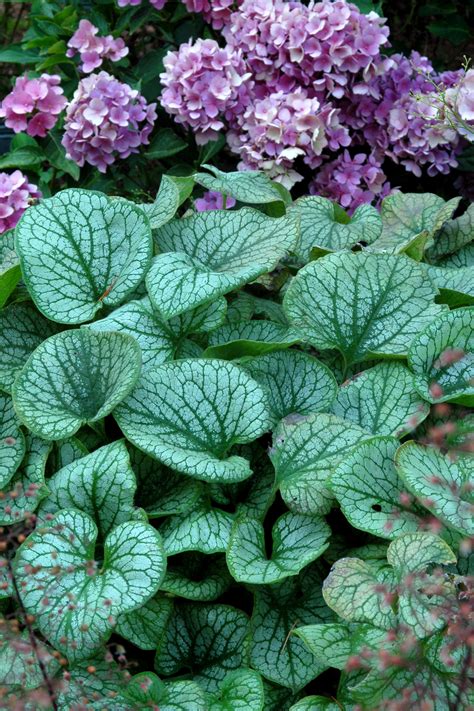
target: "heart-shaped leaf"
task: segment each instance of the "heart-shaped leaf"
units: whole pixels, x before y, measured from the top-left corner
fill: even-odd
[[[21,278],[21,270],[18,257],[15,251],[14,242],[14,233],[12,229],[3,234],[0,241],[0,307],[3,307],[9,297],[17,285]]]
[[[435,238],[433,244],[426,253],[430,261],[439,259],[444,256],[453,254],[466,245],[468,245],[474,238],[474,205],[471,204],[463,214],[456,219],[447,221]]]
[[[458,594],[454,581],[450,577],[437,575],[433,578],[427,573],[431,564],[448,565],[456,562],[456,556],[446,542],[437,536],[427,532],[405,533],[391,543],[387,552],[387,560],[393,568],[399,582],[398,609],[398,616],[400,623],[413,632],[420,640],[445,627],[447,620],[439,613],[448,598],[456,599]]]
[[[214,600],[222,595],[232,582],[232,578],[229,574],[224,556],[195,553],[188,553],[170,558],[166,575],[161,587],[162,590],[176,596],[195,601],[208,602]]]
[[[297,419],[295,423],[283,421],[275,435],[270,457],[274,465],[277,485],[285,502],[292,512],[324,514],[330,510],[333,498],[326,485],[330,475],[342,458],[347,455],[356,444],[370,438],[371,434],[356,425],[331,415],[317,414]]]
[[[157,229],[168,222],[173,218],[177,211],[181,202],[180,199],[180,191],[171,176],[163,175],[161,179],[159,190],[153,203],[149,204],[141,204],[140,206],[148,218],[152,229]]]
[[[36,434],[46,439],[60,439],[73,435],[83,424],[97,421],[109,414],[134,386],[140,374],[140,348],[134,339],[127,335],[116,333],[96,333],[87,329],[63,331],[44,341],[31,355],[14,383],[13,394],[15,408],[21,421]]]
[[[288,327],[288,323],[281,304],[271,300],[257,297],[245,291],[239,291],[229,303],[225,323],[230,324],[236,324],[239,322],[245,322],[256,317],[263,317],[271,321],[275,324],[278,323]]]
[[[85,704],[91,708],[103,711],[133,711],[131,705],[124,697],[128,684],[129,673],[124,670],[107,655],[99,653],[92,657],[78,661],[69,666],[69,672],[66,676],[67,680],[61,679],[57,695],[57,703],[59,711],[65,711],[73,708],[79,703]],[[94,669],[92,674],[90,668]]]
[[[433,708],[448,709],[460,701],[462,707],[471,705],[472,695],[468,690],[462,688],[462,681],[455,674],[445,675],[440,674],[422,659],[417,661],[410,659],[407,667],[396,667],[381,671],[377,669],[371,671],[360,681],[350,684],[348,690],[349,698],[361,703],[361,711],[372,711],[374,705],[398,703],[401,698],[412,708],[416,708],[420,700],[420,689],[423,693],[422,699]]]
[[[402,436],[414,429],[426,418],[429,412],[429,406],[421,398],[415,388],[415,377],[403,364],[396,362],[385,362],[364,371],[342,384],[331,410],[339,417],[354,422],[364,429],[374,434]]]
[[[295,634],[303,640],[310,651],[323,663],[327,663],[331,666],[344,671],[351,655],[359,653],[362,648],[373,651],[378,650],[387,639],[387,631],[365,624],[351,624],[329,623],[328,624],[308,625],[296,628]]]
[[[133,676],[124,694],[125,698],[131,702],[131,709],[154,708],[160,711],[207,711],[204,693],[197,683],[190,681],[176,681],[164,683],[153,674],[148,672]]]
[[[409,490],[421,501],[423,505],[448,526],[467,536],[474,536],[474,498],[473,493],[474,471],[474,461],[469,457],[461,457],[455,460],[449,455],[445,455],[436,449],[419,445],[414,442],[407,442],[398,451],[396,457],[396,464],[398,472]]]
[[[198,605],[190,602],[177,606],[159,646],[155,662],[157,673],[167,676],[178,673],[183,669],[191,670],[194,678],[206,691],[213,693],[218,690],[220,683],[229,671],[241,667],[244,656],[244,643],[248,628],[248,618],[243,612],[226,605]]]
[[[446,268],[435,266],[425,265],[428,276],[439,291],[438,302],[447,304],[452,308],[462,306],[470,306],[474,304],[474,266],[470,266],[453,268]]]
[[[161,711],[207,711],[204,693],[197,683],[190,681],[178,681],[163,683],[154,673],[146,672],[132,677],[127,687],[124,691],[124,697],[131,703],[130,710],[151,708]]]
[[[419,508],[403,504],[403,495],[406,489],[395,468],[395,454],[399,446],[398,440],[390,437],[377,437],[359,445],[338,465],[330,479],[329,488],[338,501],[345,516],[354,527],[380,537],[392,539],[403,533],[418,530],[423,521],[423,511]]]
[[[312,566],[303,571],[298,577],[290,578],[278,584],[256,588],[253,614],[251,619],[250,656],[251,666],[269,680],[297,692],[326,668],[328,664],[321,664],[305,646],[303,642],[292,633],[297,625],[329,622],[334,615],[325,604],[321,594],[321,578],[317,569]]]
[[[474,405],[474,307],[445,312],[441,315],[421,332],[412,342],[408,357],[409,364],[416,376],[415,384],[421,396],[432,403],[449,401],[467,405]]]
[[[137,521],[122,523],[111,531],[105,541],[102,562],[94,560],[98,531],[92,519],[85,513],[71,509],[64,509],[57,514],[47,526],[35,530],[17,551],[15,571],[25,609],[35,616],[36,623],[44,636],[71,661],[89,656],[110,635],[115,623],[115,616],[139,607],[155,594],[165,574],[166,561],[159,534],[151,526]]]
[[[199,172],[193,175],[194,180],[208,190],[220,192],[226,196],[230,196],[243,203],[254,204],[263,204],[278,201],[283,201],[283,194],[280,186],[270,180],[264,173],[256,171],[224,172],[212,165],[205,164],[201,166],[213,174]]]
[[[474,241],[472,241],[465,245],[457,251],[442,259],[438,264],[440,267],[452,269],[461,269],[465,267],[470,267],[474,266]]]
[[[297,200],[290,209],[300,216],[301,241],[298,250],[299,257],[305,262],[309,260],[312,248],[318,247],[328,251],[350,250],[354,246],[359,243],[371,244],[380,237],[382,230],[382,222],[378,210],[369,205],[359,205],[351,217],[340,207],[329,199],[319,196],[307,196]]]
[[[179,220],[174,220],[163,226],[157,233],[156,238],[161,254],[154,259],[146,280],[148,292],[153,303],[165,319],[198,306],[241,286],[272,270],[285,255],[295,247],[299,237],[296,217],[271,218],[253,209],[243,209],[236,212],[222,211],[207,211]]]
[[[405,356],[413,337],[441,311],[442,307],[434,304],[435,289],[426,277],[422,268],[407,257],[364,253],[346,253],[331,254],[305,266],[291,282],[284,299],[284,308],[290,322],[300,333],[319,349],[337,349],[343,354],[346,366],[376,357],[393,356]]]
[[[202,487],[200,482],[178,474],[162,465],[156,460],[150,457],[134,447],[130,446],[129,450],[131,463],[137,478],[137,490],[136,501],[137,505],[142,507],[150,518],[187,513],[193,508],[202,492]]]
[[[248,461],[235,455],[228,456],[229,448],[235,444],[253,441],[270,428],[271,419],[265,395],[260,386],[241,369],[231,363],[215,360],[185,360],[174,363],[169,363],[145,372],[133,392],[115,411],[115,417],[126,437],[138,447],[174,469],[206,481],[239,482],[251,475]]]
[[[294,350],[287,350],[267,354],[241,362],[243,366],[252,377],[264,387],[268,394],[270,405],[276,421],[293,413],[305,415],[328,410],[333,402],[337,391],[337,384],[334,377],[329,369],[315,358],[305,353]]]
[[[44,521],[46,516],[55,514],[62,509],[76,509],[86,513],[94,520],[98,530],[98,538],[100,542],[116,526],[135,517],[135,509],[133,503],[136,486],[134,473],[131,467],[127,449],[123,441],[117,441],[102,447],[59,470],[48,482],[49,496],[42,504],[38,513],[40,520]]]
[[[268,584],[279,582],[287,577],[297,575],[301,569],[319,557],[329,545],[330,529],[323,519],[311,516],[305,516],[289,512],[279,517],[272,529],[273,544],[271,557],[267,558],[265,551],[265,538],[263,525],[255,519],[248,518],[237,520],[233,527],[227,551],[227,565],[235,581],[253,584]]]
[[[160,529],[164,547],[168,556],[189,551],[197,551],[208,554],[225,552],[229,542],[233,519],[231,515],[219,509],[210,506],[206,501],[201,500],[191,512],[170,517],[166,519]]]
[[[385,594],[384,584],[391,581],[391,575],[389,570],[376,572],[369,563],[360,558],[339,558],[333,566],[323,585],[323,597],[326,602],[342,619],[352,622],[358,622],[369,623],[382,629],[388,630],[395,625],[396,617]]]
[[[409,193],[395,192],[384,199],[382,203],[381,214],[383,226],[382,236],[372,246],[372,250],[388,252],[393,254],[405,251],[417,238],[424,237],[423,246],[431,241],[435,234],[451,217],[460,202],[460,198],[455,198],[446,202],[439,196],[429,193]]]
[[[253,320],[251,321],[242,321],[231,324],[226,324],[211,333],[209,339],[209,347],[203,352],[203,357],[229,359],[260,355],[289,347],[298,342],[299,336],[295,331],[282,324],[264,320]]]
[[[131,611],[120,614],[117,618],[117,623],[115,628],[115,632],[141,649],[148,650],[155,650],[158,643],[163,633],[173,609],[173,605],[170,599],[160,596],[155,596],[140,607]]]
[[[96,192],[73,189],[59,192],[53,198],[45,199],[25,212],[16,229],[16,246],[20,259],[23,277],[30,293],[40,311],[51,320],[61,323],[75,324],[90,321],[102,307],[118,305],[137,287],[149,267],[152,254],[152,239],[149,221],[139,207],[125,200],[117,200]]]
[[[36,689],[45,682],[39,661],[43,666],[44,671],[52,678],[60,667],[59,662],[53,655],[53,651],[50,647],[39,640],[34,640],[34,647],[27,631],[17,632],[8,630],[3,636],[0,646],[0,677],[2,684],[3,701],[6,693],[17,688],[25,690]]]
[[[15,414],[12,400],[10,396],[0,391],[0,489],[4,488],[13,476],[20,465],[25,454],[26,449],[24,435],[20,428],[20,424]]]
[[[59,326],[45,319],[30,302],[21,302],[12,304],[0,312],[0,388],[10,392],[17,373],[21,370],[31,354],[43,341],[58,332]]]
[[[250,669],[242,668],[231,672],[229,672],[219,685],[218,693],[209,694],[208,703],[208,711],[263,711],[264,707],[264,690],[261,678],[256,672]]]
[[[51,448],[51,444],[42,440],[27,432],[25,436],[25,455],[20,465],[6,486],[5,495],[0,497],[0,525],[10,525],[28,518],[38,505],[39,501],[48,493],[45,484],[45,470],[47,457]]]
[[[132,336],[138,343],[141,349],[143,370],[176,358],[186,336],[191,333],[205,333],[218,327],[224,319],[226,308],[225,298],[221,298],[168,320],[164,321],[153,307],[149,298],[146,297],[138,301],[132,301],[120,307],[108,316],[89,325],[93,331],[118,331]]]
[[[53,448],[48,463],[49,471],[55,472],[85,456],[89,453],[85,445],[76,437],[71,437],[64,440],[57,441],[53,444]]]

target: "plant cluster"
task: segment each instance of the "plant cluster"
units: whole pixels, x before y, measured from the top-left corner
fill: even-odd
[[[351,216],[325,197],[308,196],[293,202],[281,185],[254,171],[226,173],[207,166],[190,178],[163,177],[155,202],[140,203],[83,189],[67,189],[28,208],[14,230],[3,235],[0,274],[0,505],[1,547],[0,706],[11,709],[209,711],[412,711],[460,711],[474,706],[473,557],[474,523],[472,409],[474,398],[473,321],[473,209],[452,217],[459,204],[430,194],[396,193],[384,199],[380,211],[363,204]],[[196,185],[223,197],[223,208],[195,212],[191,194]]]
[[[0,52],[0,59],[30,66],[16,81],[1,103],[0,115],[15,135],[10,154],[0,159],[0,169],[16,168],[38,173],[37,187],[46,196],[72,184],[110,192],[119,183],[121,194],[150,199],[156,188],[149,176],[150,160],[157,175],[171,170],[186,176],[217,155],[242,170],[259,169],[289,188],[304,182],[300,192],[328,196],[353,212],[361,203],[379,204],[398,184],[399,176],[408,173],[418,179],[447,174],[459,165],[460,156],[474,135],[472,70],[436,71],[429,58],[417,52],[394,53],[380,4],[327,0],[306,4],[298,0],[184,0],[178,4],[161,0],[103,0],[85,20],[81,0],[72,0],[65,6],[55,0],[33,0],[30,25],[19,48]],[[165,164],[176,153],[184,157],[180,166]],[[108,173],[110,181],[96,173]]]

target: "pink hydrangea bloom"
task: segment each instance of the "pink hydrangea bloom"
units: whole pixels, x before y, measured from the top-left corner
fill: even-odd
[[[141,0],[118,0],[118,7],[133,6],[137,6],[141,4]],[[166,0],[149,0],[150,4],[157,10],[161,10],[164,6],[166,4]]]
[[[147,104],[143,96],[126,84],[117,80],[103,71],[97,74],[93,74],[81,80],[66,113],[65,132],[62,141],[68,156],[81,167],[87,162],[103,172],[118,158],[125,158],[138,151],[140,145],[147,144],[156,118],[156,104]]]
[[[219,30],[223,28],[228,24],[230,17],[236,6],[240,4],[240,1],[232,0],[183,0],[186,7],[189,12],[202,14],[205,21],[212,25],[215,29]]]
[[[314,169],[322,163],[320,156],[326,147],[338,148],[341,144],[346,145],[350,142],[346,132],[338,123],[338,112],[329,104],[322,108],[317,98],[309,98],[307,92],[301,87],[292,92],[275,92],[263,99],[257,99],[250,105],[242,116],[236,117],[235,128],[228,135],[228,143],[232,150],[242,157],[242,168],[262,169],[289,188],[302,177],[293,167],[295,161],[299,156]]]
[[[363,202],[379,200],[390,189],[382,169],[385,159],[391,160],[419,176],[424,168],[430,175],[447,172],[455,166],[460,144],[458,133],[437,118],[440,103],[433,93],[433,82],[442,84],[445,90],[458,85],[461,76],[459,72],[436,73],[427,59],[414,51],[409,58],[402,55],[384,56],[380,53],[388,43],[389,32],[384,19],[373,13],[365,15],[347,0],[312,0],[306,5],[297,0],[236,0],[237,9],[228,16],[230,5],[226,0],[183,0],[189,9],[200,13],[217,28],[215,11],[223,8],[223,34],[228,46],[219,49],[211,40],[198,40],[169,55],[161,78],[165,88],[162,98],[163,106],[178,122],[192,129],[201,143],[215,137],[216,131],[226,130],[228,146],[240,157],[239,169],[260,168],[290,188],[300,178],[303,164],[318,172],[311,188],[340,201],[352,209]],[[221,64],[214,60],[215,55],[228,59]]]
[[[19,169],[10,174],[4,172],[0,173],[0,234],[15,227],[21,216],[28,206],[31,199],[41,197],[41,194],[36,185],[28,182],[28,179]]]
[[[66,53],[68,57],[72,57],[79,53],[82,64],[81,70],[85,73],[89,73],[100,67],[104,59],[108,59],[113,62],[117,62],[128,54],[129,51],[122,38],[114,39],[111,34],[103,37],[97,36],[99,31],[97,27],[87,20],[81,20],[78,28],[71,38],[68,43],[68,49]]]
[[[338,158],[325,164],[318,172],[315,179],[310,186],[311,194],[323,195],[335,201],[352,212],[359,205],[372,202],[376,199],[384,197],[391,191],[380,163],[373,155],[359,153],[352,157],[346,149]]]
[[[0,108],[0,117],[5,118],[5,125],[16,133],[26,131],[31,136],[45,137],[57,122],[59,115],[66,105],[66,99],[60,86],[60,76],[54,75],[42,74],[39,78],[31,79],[25,76],[17,77],[13,90],[3,99]]]
[[[197,199],[194,201],[195,207],[198,212],[221,209],[224,209],[224,197],[222,193],[214,191],[206,191],[202,197]],[[236,203],[235,199],[227,195],[225,207],[227,209],[234,207]]]
[[[310,86],[320,91],[327,91],[336,97],[342,97],[347,82],[346,73],[353,74],[366,69],[379,54],[381,46],[387,43],[389,31],[384,25],[385,20],[374,13],[362,14],[356,6],[343,0],[325,0],[307,5],[293,0],[245,0],[239,9],[233,14],[223,33],[230,46],[241,49],[256,80],[272,84],[274,88],[291,89],[297,81],[302,86]]]
[[[193,129],[197,142],[202,144],[216,138],[218,132],[225,127],[224,120],[229,120],[243,111],[249,100],[249,81],[250,75],[247,71],[240,51],[228,48],[220,48],[216,41],[199,39],[194,43],[190,41],[181,45],[178,51],[168,53],[164,59],[165,72],[159,76],[165,88],[161,97],[161,103],[168,112],[176,117],[176,122]]]

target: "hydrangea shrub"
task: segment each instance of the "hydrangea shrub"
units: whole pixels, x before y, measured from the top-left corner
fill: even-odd
[[[0,294],[6,303],[0,312],[0,522],[3,538],[0,549],[0,704],[13,708],[216,711],[245,709],[249,711],[356,711],[467,708],[472,704],[472,537],[474,533],[472,407],[474,403],[472,222],[470,210],[453,219],[456,204],[429,194],[399,194],[384,199],[381,212],[364,205],[350,218],[342,207],[323,197],[308,196],[294,202],[262,173],[202,171],[189,178],[165,177],[154,202],[138,203],[83,189],[67,189],[28,208],[9,238],[9,254],[1,253]],[[196,184],[209,190],[205,205],[191,194]],[[3,278],[14,267],[16,283]]]
[[[451,194],[452,188],[443,176],[470,163],[468,145],[472,140],[472,68],[453,65],[448,71],[437,71],[430,59],[417,51],[393,52],[401,37],[392,37],[380,3],[327,0],[305,4],[299,0],[183,0],[177,5],[160,0],[101,0],[86,19],[82,3],[47,0],[48,22],[42,3],[34,1],[19,51],[25,62],[11,63],[11,74],[22,73],[1,99],[0,116],[18,136],[9,155],[0,160],[0,169],[25,169],[36,175],[30,179],[46,195],[71,186],[110,191],[115,186],[123,196],[152,199],[159,176],[171,170],[187,176],[212,159],[220,168],[262,171],[299,195],[311,192],[342,204],[351,214],[365,202],[376,206],[408,177],[410,188]],[[457,177],[463,195],[469,195],[469,178]]]

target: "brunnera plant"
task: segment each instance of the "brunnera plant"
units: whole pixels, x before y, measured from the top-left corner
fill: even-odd
[[[186,178],[164,177],[154,203],[141,204],[83,189],[68,189],[31,207],[2,242],[0,337],[0,612],[0,705],[10,709],[158,709],[162,711],[374,711],[460,711],[473,705],[473,568],[471,546],[474,535],[472,408],[474,402],[472,238],[470,209],[453,219],[458,200],[447,203],[434,195],[396,194],[385,199],[380,212],[364,205],[351,217],[324,197],[306,197],[291,203],[287,193],[260,173],[222,173],[215,169]],[[223,193],[234,208],[197,213],[186,206],[195,183]]]

